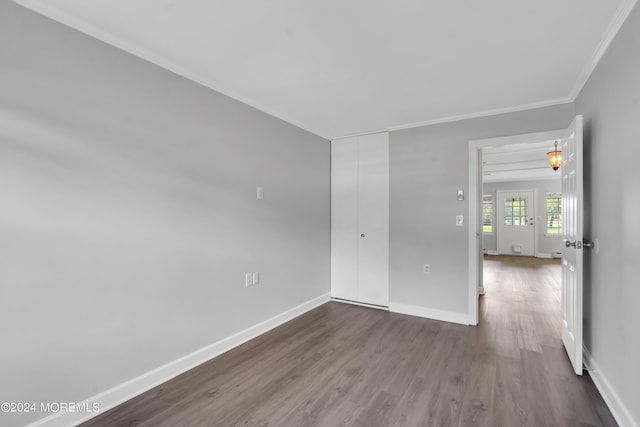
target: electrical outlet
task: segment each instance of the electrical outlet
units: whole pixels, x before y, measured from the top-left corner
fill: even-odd
[[[423,270],[424,274],[430,274],[430,264],[423,264]]]
[[[464,219],[463,215],[457,215],[456,218],[456,226],[463,226],[464,221],[463,217]]]

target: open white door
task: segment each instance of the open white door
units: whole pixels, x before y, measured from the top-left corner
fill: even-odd
[[[583,142],[582,137],[583,127],[582,116],[576,116],[569,128],[567,138],[562,140],[562,152],[563,160],[561,169],[562,181],[562,230],[565,247],[562,254],[562,340],[570,360],[577,375],[582,375],[583,329]]]

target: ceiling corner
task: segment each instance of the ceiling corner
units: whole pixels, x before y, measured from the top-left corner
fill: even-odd
[[[602,58],[604,54],[617,34],[638,0],[623,0],[617,11],[605,32],[600,42],[585,65],[568,97],[573,101],[575,100],[593,72]]]

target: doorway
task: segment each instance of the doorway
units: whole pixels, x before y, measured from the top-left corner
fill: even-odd
[[[470,324],[478,324],[478,297],[482,288],[482,236],[481,207],[478,196],[483,194],[482,176],[484,176],[483,150],[492,148],[526,143],[530,141],[547,141],[557,146],[559,141],[562,148],[561,178],[562,200],[562,239],[564,246],[562,253],[562,342],[576,374],[582,376],[583,368],[582,364],[583,280],[583,249],[594,245],[583,240],[583,118],[578,114],[566,129],[539,133],[470,141],[469,146],[469,220],[470,224],[469,235],[469,308]]]
[[[517,174],[516,170],[529,170],[532,174],[547,173],[552,168],[545,166],[546,160],[545,152],[547,146],[552,147],[554,141],[566,137],[567,130],[555,130],[551,131],[469,141],[469,236],[468,240],[469,256],[469,324],[478,325],[478,295],[484,294],[483,279],[483,256],[484,252],[483,243],[483,210],[480,202],[483,201],[483,182],[489,178],[493,180],[506,180]],[[534,148],[541,152],[542,165],[534,164],[529,161],[513,160],[512,155]],[[501,167],[485,164],[484,157],[494,156],[495,164],[518,164],[518,167]],[[493,209],[493,221],[497,217],[496,211],[502,208],[494,202]],[[535,250],[535,236],[534,238],[534,252]]]

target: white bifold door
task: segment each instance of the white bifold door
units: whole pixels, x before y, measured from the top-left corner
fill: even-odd
[[[336,140],[331,142],[331,293],[333,298],[386,307],[389,303],[388,280],[389,238],[389,152],[388,133],[373,134]]]

